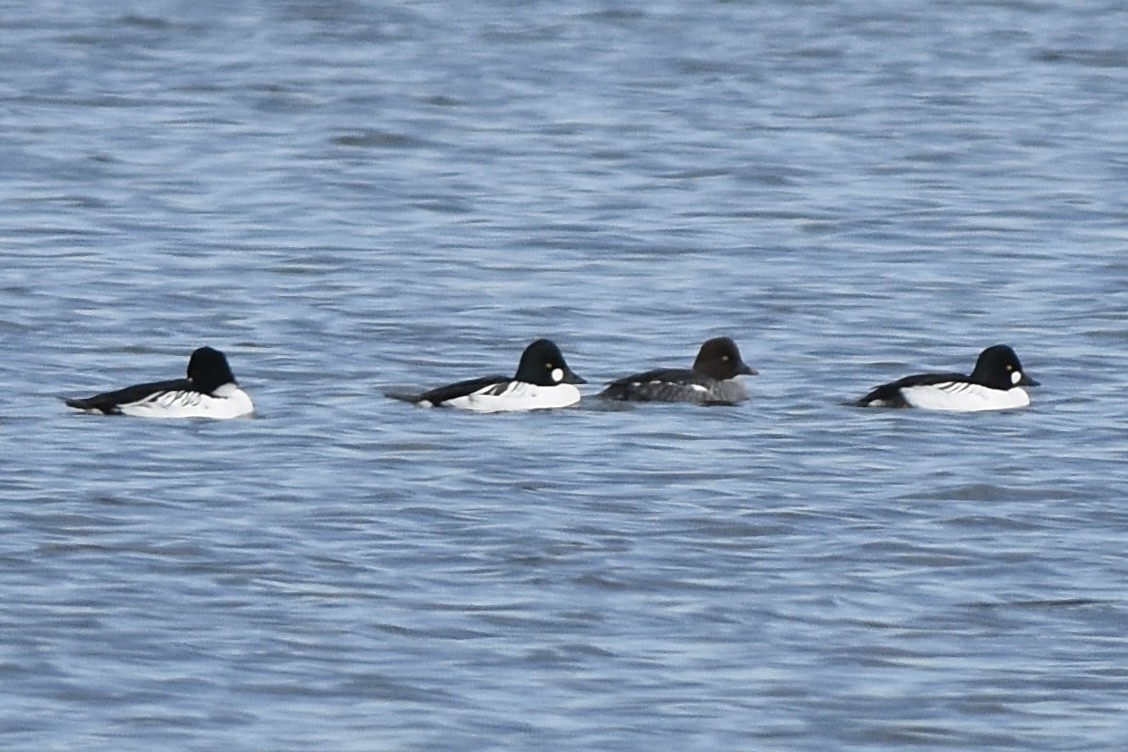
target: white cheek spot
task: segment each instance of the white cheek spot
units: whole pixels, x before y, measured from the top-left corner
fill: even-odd
[[[553,381],[557,383],[561,382],[564,376],[563,370],[560,368],[554,368],[551,372],[551,377]]]
[[[1019,371],[1015,371],[1011,373],[1011,380],[1013,385],[1017,385],[1021,381],[1022,377],[1022,373]]]

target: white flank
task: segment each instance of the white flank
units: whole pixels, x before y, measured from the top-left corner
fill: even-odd
[[[499,394],[490,393],[497,388],[492,386],[466,396],[448,400],[442,404],[462,409],[483,413],[561,408],[578,403],[582,397],[575,385],[563,384],[548,387],[515,381]]]
[[[248,395],[235,384],[230,383],[221,386],[211,395],[190,391],[158,392],[140,401],[121,405],[120,410],[125,415],[150,418],[194,418],[227,419],[250,415],[253,411],[253,405]]]
[[[907,402],[914,407],[926,409],[968,412],[1011,409],[1029,406],[1031,400],[1024,389],[1016,387],[1006,390],[993,389],[981,385],[962,382],[947,382],[939,384],[902,388],[901,393]]]

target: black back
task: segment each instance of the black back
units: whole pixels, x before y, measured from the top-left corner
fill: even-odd
[[[686,388],[695,385],[708,389],[718,380],[691,369],[666,369],[653,370],[621,378],[612,382],[596,396],[607,399],[648,402],[653,401],[680,401],[686,398]]]
[[[120,406],[140,401],[158,392],[191,390],[194,384],[188,379],[177,379],[136,385],[82,399],[66,399],[65,403],[71,407],[84,410],[97,410],[108,415],[121,415]]]
[[[935,373],[933,374],[920,374],[908,376],[893,382],[879,386],[855,403],[858,406],[864,407],[876,402],[880,402],[889,407],[906,408],[911,406],[901,393],[901,389],[916,386],[924,386],[957,381],[966,381],[967,377],[958,373]]]
[[[426,401],[432,405],[437,406],[447,401],[463,397],[496,384],[507,384],[511,379],[506,375],[496,375],[461,381],[433,389],[418,395],[404,395],[389,393],[388,396],[416,403]]]

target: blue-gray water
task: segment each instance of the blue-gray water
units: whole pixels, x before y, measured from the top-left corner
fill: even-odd
[[[33,750],[970,750],[1121,750],[1128,746],[1128,395],[1128,13],[1120,2],[633,2],[7,2],[0,17],[0,434],[0,747]],[[730,334],[756,369],[751,401],[734,409],[662,406],[491,416],[420,410],[383,398],[383,389],[512,370],[525,343],[552,336],[594,394],[607,379],[652,366],[688,364],[703,339]],[[259,410],[255,420],[169,423],[72,415],[57,398],[181,375],[190,350],[205,343],[224,350]],[[975,416],[856,410],[843,404],[878,383],[921,370],[969,370],[982,346],[1007,341],[1042,385],[1028,410]]]

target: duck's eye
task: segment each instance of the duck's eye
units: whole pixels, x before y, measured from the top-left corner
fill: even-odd
[[[551,372],[551,377],[554,382],[560,382],[563,378],[564,374],[562,369],[558,368],[553,368]]]

